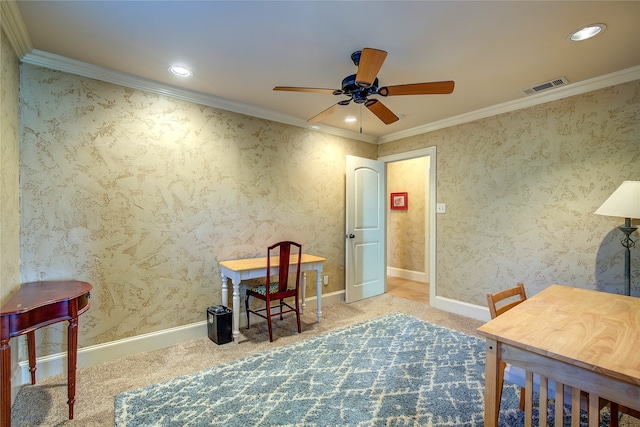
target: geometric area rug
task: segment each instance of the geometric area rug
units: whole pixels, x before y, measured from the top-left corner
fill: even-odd
[[[315,336],[302,341],[249,356],[221,365],[120,394],[115,399],[115,427],[150,426],[437,426],[483,426],[485,341],[399,312]],[[499,427],[516,427],[524,425],[518,406],[518,389],[505,382],[499,423]]]

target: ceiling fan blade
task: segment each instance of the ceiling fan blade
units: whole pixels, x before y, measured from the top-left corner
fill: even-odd
[[[413,95],[440,94],[449,94],[453,92],[455,83],[452,81],[444,81],[440,82],[419,83],[382,87],[378,90],[378,94],[382,96]]]
[[[357,85],[364,87],[365,86],[369,86],[373,83],[387,56],[387,52],[385,51],[369,48],[364,48],[361,53],[360,57],[355,81]]]
[[[318,122],[323,120],[327,117],[332,114],[335,109],[342,104],[337,103],[339,104],[335,104],[321,112],[315,116],[307,120],[307,122],[313,123]]]
[[[341,94],[342,92],[341,90],[333,89],[320,88],[298,87],[277,86],[272,90],[276,91],[280,91],[303,92],[320,93],[333,94]]]
[[[382,121],[386,124],[390,124],[399,120],[399,118],[381,102],[376,99],[371,99],[366,102],[365,106]]]

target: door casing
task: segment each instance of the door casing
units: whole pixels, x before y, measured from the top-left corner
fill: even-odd
[[[387,163],[428,156],[430,157],[429,180],[429,197],[427,209],[429,213],[427,226],[429,238],[425,240],[425,252],[429,254],[428,260],[429,272],[429,296],[430,305],[435,306],[437,292],[436,273],[436,208],[437,201],[436,191],[436,146],[392,155],[379,157],[378,160]],[[386,221],[385,223],[385,234],[386,232]]]

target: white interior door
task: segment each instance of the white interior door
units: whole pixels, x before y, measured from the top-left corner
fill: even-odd
[[[346,210],[345,251],[345,299],[347,303],[374,296],[379,295],[385,292],[386,279],[386,196],[385,163],[373,160],[348,155],[346,161]]]

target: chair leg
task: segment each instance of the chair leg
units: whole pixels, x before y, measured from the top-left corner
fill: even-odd
[[[245,309],[247,320],[247,324],[246,329],[249,329],[250,327],[250,322],[249,318],[250,314],[249,309],[249,295],[246,295],[245,298]]]
[[[618,403],[612,402],[610,402],[610,426],[613,427],[618,427],[619,421],[619,407]]]
[[[267,319],[269,334],[270,342],[274,341],[273,340],[272,333],[272,329],[271,310],[271,305],[269,300],[267,300],[266,303],[266,307]]]
[[[282,322],[283,318],[283,315],[282,315],[284,303],[283,299],[281,299],[280,302],[280,319]]]

